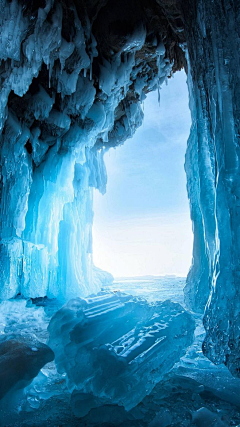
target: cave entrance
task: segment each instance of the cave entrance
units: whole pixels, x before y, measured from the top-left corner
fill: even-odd
[[[186,277],[191,263],[192,249],[192,231],[186,187],[186,178],[184,168],[185,154],[191,122],[188,100],[188,91],[185,72],[181,71],[175,74],[161,90],[160,106],[156,92],[149,93],[144,103],[144,119],[143,124],[136,132],[132,139],[116,149],[111,148],[105,155],[105,160],[108,176],[107,193],[103,196],[95,190],[94,201],[93,253],[94,262],[97,266],[112,273],[117,287],[129,288],[134,279],[139,285],[139,280],[150,281],[149,276],[167,276],[164,280],[166,293],[170,292],[173,284],[173,275],[181,278],[180,287],[184,286]],[[139,286],[141,292],[148,291],[148,286]]]

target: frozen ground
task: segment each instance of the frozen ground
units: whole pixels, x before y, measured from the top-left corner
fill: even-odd
[[[53,361],[44,367],[25,392],[18,400],[16,406],[9,408],[5,406],[1,408],[1,426],[12,427],[73,426],[86,427],[90,426],[153,427],[165,427],[169,426],[180,427],[196,426],[205,427],[238,426],[240,422],[240,380],[232,377],[228,370],[222,366],[215,366],[202,355],[201,346],[204,335],[200,317],[194,316],[197,324],[194,342],[185,355],[142,402],[138,406],[127,413],[123,408],[107,405],[93,410],[85,417],[81,419],[75,417],[71,411],[70,402],[70,396],[66,386],[66,378],[64,374],[58,374]],[[0,303],[0,333],[4,334],[13,330],[36,336],[41,342],[47,342],[48,338],[47,327],[52,316],[60,306],[56,302],[44,299],[32,300],[17,299]],[[183,298],[182,290],[185,283],[185,278],[167,277],[161,278],[145,277],[147,278],[123,279],[114,282],[110,289],[114,291],[121,289],[121,291],[144,297],[149,300],[165,300],[170,297],[173,301],[182,302]]]

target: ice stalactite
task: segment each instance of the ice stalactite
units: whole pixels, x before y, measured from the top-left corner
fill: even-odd
[[[194,309],[202,310],[207,303],[203,322],[207,332],[203,347],[206,355],[216,363],[225,363],[234,375],[239,375],[239,318],[240,310],[239,289],[240,266],[239,213],[239,154],[239,133],[240,65],[239,61],[240,37],[239,23],[240,17],[240,2],[227,0],[212,2],[201,0],[193,7],[192,2],[187,2],[185,13],[190,69],[189,83],[193,124],[186,158],[186,168],[194,231],[194,256],[192,269],[188,277],[187,298]]]
[[[1,76],[0,116],[1,120],[1,134],[0,138],[1,196],[0,209],[1,229],[0,266],[1,284],[0,295],[1,299],[13,297],[19,293],[26,297],[46,296],[67,299],[76,295],[84,296],[99,289],[100,281],[96,271],[92,272],[92,187],[105,191],[106,175],[103,158],[104,148],[117,145],[132,135],[142,121],[141,103],[147,91],[157,88],[171,72],[172,66],[179,67],[166,33],[167,20],[161,28],[151,29],[149,11],[135,2],[130,6],[117,1],[114,8],[103,2],[96,11],[91,3],[80,6],[79,2],[66,3],[48,0],[39,6],[33,2],[24,2],[1,0],[1,37],[0,42]],[[121,34],[116,37],[114,23],[120,20],[127,24]]]

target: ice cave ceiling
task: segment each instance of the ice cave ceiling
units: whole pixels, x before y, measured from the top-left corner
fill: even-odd
[[[239,60],[240,36],[240,0],[165,0],[41,1],[0,0],[0,77],[1,81],[0,114],[1,128],[0,145],[1,191],[0,211],[1,243],[0,266],[1,284],[0,295],[2,299],[12,298],[19,293],[27,297],[48,296],[65,300],[76,295],[86,295],[99,289],[99,273],[92,265],[91,249],[92,205],[92,187],[105,191],[106,175],[103,159],[104,149],[125,142],[141,124],[143,116],[141,104],[147,92],[161,87],[164,81],[174,72],[184,67],[188,75],[192,124],[185,164],[194,234],[193,262],[187,281],[185,294],[188,305],[195,311],[205,311],[204,322],[207,333],[203,351],[216,363],[225,363],[234,375],[239,375],[239,322],[240,302],[238,290],[240,273],[239,192],[239,130],[240,68]]]

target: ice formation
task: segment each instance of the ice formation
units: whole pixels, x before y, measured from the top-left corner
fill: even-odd
[[[97,284],[100,290],[101,287],[106,287],[112,284],[114,280],[114,278],[111,273],[105,271],[100,269],[95,266],[93,266],[93,279],[96,285]]]
[[[192,343],[195,324],[191,316],[178,304],[168,301],[149,304],[143,299],[129,296],[125,294],[103,292],[87,299],[72,299],[54,315],[49,325],[50,338],[49,343],[55,354],[55,359],[59,372],[67,372],[68,386],[72,393],[72,406],[75,414],[81,417],[85,416],[93,408],[108,404],[123,406],[128,411],[140,403],[143,399],[175,364],[185,352],[187,347]]]
[[[207,332],[203,347],[206,355],[216,363],[225,363],[234,375],[239,375],[239,325],[240,303],[238,290],[240,273],[239,266],[240,247],[239,220],[239,104],[240,95],[239,54],[240,41],[239,20],[240,2],[200,0],[192,11],[191,20],[186,26],[186,34],[188,42],[189,82],[190,101],[192,114],[192,127],[186,157],[186,168],[191,211],[194,233],[194,256],[192,269],[188,278],[186,293],[187,299],[194,310],[203,310],[206,304],[204,323]],[[189,9],[185,8],[186,23],[189,16]],[[190,7],[191,1],[185,4]]]
[[[210,427],[208,426],[215,427],[226,427],[226,424],[222,422],[218,415],[213,413],[205,408],[201,408],[193,414],[193,424],[197,427]]]
[[[240,38],[240,0],[150,0],[110,0],[40,0],[0,0],[0,269],[0,299],[5,300],[16,296],[57,298],[62,301],[98,292],[103,282],[112,279],[92,266],[92,189],[97,188],[104,193],[107,181],[103,158],[105,150],[124,142],[141,125],[143,114],[141,103],[149,90],[160,89],[162,83],[175,71],[184,67],[188,75],[192,126],[186,157],[187,183],[194,234],[193,260],[185,291],[185,301],[193,311],[203,313],[206,335],[203,347],[204,354],[216,364],[225,364],[235,376],[239,376],[239,319],[240,309],[239,290],[240,266],[239,199],[239,130],[240,68],[239,60]],[[212,415],[204,411],[195,414],[195,424],[204,417],[210,420]],[[58,336],[63,350],[66,338],[63,332]],[[87,392],[96,394],[96,399],[102,398],[90,384]],[[71,379],[68,371],[69,380],[82,391],[77,379]],[[74,317],[73,307],[68,314]]]
[[[111,427],[168,427],[178,427],[182,424],[186,427],[193,427],[198,422],[203,427],[204,423],[217,422],[226,425],[239,425],[240,421],[239,395],[240,391],[240,379],[233,377],[225,366],[216,366],[203,356],[201,349],[202,340],[204,336],[201,315],[195,315],[197,326],[193,343],[188,349],[182,350],[185,354],[161,380],[147,396],[135,407],[127,412],[123,406],[111,405],[104,405],[92,409],[85,417],[81,418],[73,414],[70,404],[70,391],[67,386],[68,381],[66,374],[57,372],[54,360],[46,365],[26,388],[15,396],[15,405],[11,398],[10,407],[6,405],[7,395],[2,406],[0,400],[0,423],[4,426],[39,427],[45,426],[54,427],[58,425],[76,427]],[[33,301],[19,298],[13,300],[0,302],[0,335],[8,334],[14,331],[15,335],[23,334],[27,337],[37,336],[40,341],[46,343],[48,339],[47,327],[52,317],[60,308],[60,303],[56,300],[43,299],[39,298]],[[155,293],[151,286],[149,296],[150,302],[162,301],[169,319],[170,307],[177,309],[178,305],[165,303],[166,295],[165,290],[157,289],[157,284]],[[172,278],[171,284],[175,291],[175,300],[183,300],[182,286],[176,286],[179,282],[179,278]],[[80,392],[74,392],[71,402],[76,413],[79,408]],[[134,284],[136,297],[142,293],[141,283],[135,280]],[[159,285],[164,284],[164,278],[158,278]],[[179,310],[179,318],[186,318]],[[119,282],[117,286],[124,286],[124,282]],[[180,344],[178,336],[175,343]]]
[[[92,275],[92,187],[98,188],[101,192],[105,192],[106,174],[103,159],[104,147],[119,144],[132,135],[136,128],[141,124],[143,115],[140,103],[144,98],[146,92],[160,86],[173,69],[162,40],[166,25],[160,30],[149,31],[150,15],[145,23],[140,20],[142,9],[136,5],[124,5],[117,1],[114,8],[99,5],[98,19],[93,19],[94,7],[90,2],[82,8],[77,1],[71,4],[49,0],[43,2],[38,6],[36,2],[24,2],[1,0],[1,31],[0,48],[1,70],[0,124],[1,134],[1,202],[0,206],[1,226],[0,272],[2,285],[0,291],[1,299],[11,298],[19,293],[27,297],[45,296],[66,299],[78,295],[83,296],[99,290],[99,279]],[[121,36],[114,40],[114,30],[111,26],[114,19],[128,23]],[[134,17],[131,13],[135,6]]]

